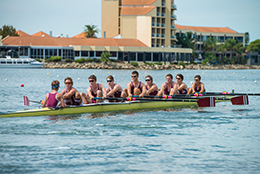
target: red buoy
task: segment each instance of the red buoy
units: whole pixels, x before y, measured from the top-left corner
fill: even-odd
[[[24,84],[21,84],[21,87],[24,87]]]

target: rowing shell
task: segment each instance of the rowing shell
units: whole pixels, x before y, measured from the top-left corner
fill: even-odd
[[[0,115],[0,117],[21,117],[34,116],[55,115],[67,115],[72,114],[93,113],[108,112],[119,111],[134,110],[149,109],[170,108],[183,106],[197,106],[196,100],[191,100],[191,102],[173,101],[150,101],[146,102],[136,101],[117,103],[116,102],[110,103],[102,103],[90,104],[82,106],[75,106],[63,108],[45,108],[29,110],[20,111],[9,113],[7,113]]]

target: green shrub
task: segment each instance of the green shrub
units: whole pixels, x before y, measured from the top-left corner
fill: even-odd
[[[49,61],[52,62],[56,62],[61,61],[62,58],[59,56],[53,56],[55,57],[50,57]]]
[[[112,55],[107,52],[105,52],[101,54],[101,59],[100,60],[105,63],[109,62],[110,60],[111,62],[110,57]]]
[[[42,59],[36,58],[35,59],[36,61],[40,62],[44,61]]]
[[[180,62],[179,60],[178,65],[182,65],[184,69],[185,67],[185,63],[181,61]]]
[[[70,63],[74,61],[71,59],[65,59],[65,62]]]
[[[136,67],[137,65],[138,67],[138,63],[136,62],[130,62],[131,65]]]
[[[93,62],[93,59],[91,58],[86,58],[85,61],[88,62]]]
[[[78,58],[80,59],[76,59],[75,62],[78,63],[84,63],[85,62],[85,58]]]
[[[100,59],[94,58],[93,57],[93,62],[100,63],[102,61]]]
[[[153,64],[158,65],[162,65],[164,63],[160,62],[156,62]]]
[[[208,63],[208,59],[204,59],[201,64],[203,66]]]
[[[154,64],[149,62],[145,62],[145,65],[153,66]]]

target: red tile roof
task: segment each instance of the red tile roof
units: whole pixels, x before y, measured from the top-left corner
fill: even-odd
[[[72,37],[73,38],[86,38],[85,35],[86,35],[85,32],[83,32],[79,34]]]
[[[145,15],[155,8],[155,6],[146,6],[144,7],[122,7],[121,10],[121,15]]]
[[[217,33],[237,33],[237,32],[227,27],[204,27],[190,26],[186,26],[175,24],[176,25],[176,29],[191,30],[198,32],[202,32]]]
[[[50,37],[48,34],[42,31],[40,31],[36,33],[31,36],[43,36],[44,35],[46,37]]]
[[[23,35],[29,36],[30,36],[30,35],[20,30],[19,29],[16,33],[20,36],[25,36]]]
[[[156,1],[157,0],[123,0],[122,3],[122,5],[150,5]]]
[[[29,36],[20,36],[22,37],[16,36],[10,36],[8,37],[2,41],[3,45],[24,46],[44,46],[65,47],[69,47],[70,45],[85,46],[112,46],[119,47],[117,46],[134,47],[149,47],[137,39],[124,39],[104,38],[59,38],[55,37]]]

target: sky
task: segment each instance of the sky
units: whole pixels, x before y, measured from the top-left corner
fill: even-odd
[[[0,0],[0,4],[1,8],[0,13],[0,28],[4,25],[11,25],[17,30],[21,30],[29,34],[33,34],[42,31],[48,34],[52,31],[52,36],[58,36],[60,35],[72,37],[84,31],[84,26],[92,24],[96,26],[101,30],[101,0]],[[260,38],[260,0],[179,0],[175,0],[175,4],[177,5],[177,11],[174,12],[177,16],[176,24],[182,25],[193,26],[222,27],[228,27],[240,33],[249,32],[250,38],[250,42]],[[101,32],[97,35],[101,38]]]

